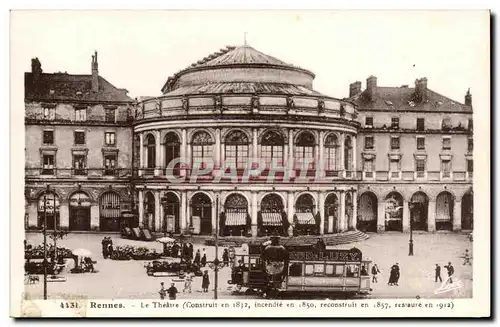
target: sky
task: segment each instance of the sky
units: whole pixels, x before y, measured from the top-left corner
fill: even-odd
[[[122,11],[13,11],[11,18],[11,61],[24,71],[31,71],[31,58],[38,57],[45,72],[66,72],[74,74],[90,74],[92,53],[98,50],[99,74],[119,88],[126,88],[132,97],[161,95],[161,88],[169,76],[227,45],[243,45],[245,32],[248,44],[258,50],[315,73],[314,90],[338,98],[348,97],[349,83],[361,81],[364,89],[369,75],[377,76],[379,86],[413,86],[417,78],[428,77],[428,88],[463,103],[467,88],[471,89],[474,105],[476,97],[484,100],[484,106],[489,98],[489,12],[441,11],[196,11]]]

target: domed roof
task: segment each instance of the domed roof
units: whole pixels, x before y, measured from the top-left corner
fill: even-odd
[[[253,64],[274,65],[279,66],[296,67],[286,63],[274,57],[265,54],[247,45],[237,47],[233,48],[229,51],[206,62],[195,66],[198,67],[206,67],[223,65],[246,64]]]

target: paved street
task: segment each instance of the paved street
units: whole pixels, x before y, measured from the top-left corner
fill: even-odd
[[[414,298],[418,296],[422,298],[463,298],[472,296],[472,266],[463,266],[461,257],[467,248],[472,253],[472,244],[464,234],[414,234],[415,249],[413,258],[408,256],[408,234],[396,233],[386,233],[384,234],[370,234],[369,240],[337,247],[342,248],[357,247],[362,250],[363,256],[377,263],[382,273],[379,277],[379,284],[373,284],[372,298]],[[151,277],[146,275],[145,261],[117,261],[102,259],[100,242],[104,235],[90,234],[71,234],[58,243],[70,249],[81,248],[89,249],[94,254],[93,259],[97,261],[98,273],[76,274],[64,273],[67,277],[67,282],[48,283],[48,294],[50,298],[86,297],[97,299],[159,299],[158,291],[162,280],[168,287],[173,280],[180,293],[178,298],[212,299],[213,292],[201,293],[201,277],[196,277],[193,283],[193,294],[182,294],[183,282],[174,277]],[[455,276],[463,283],[463,288],[438,294],[434,292],[441,284],[434,282],[434,267],[437,262],[442,266],[446,265],[450,260],[455,268]],[[228,288],[227,281],[230,275],[230,268],[224,268],[219,275],[219,298],[224,299],[236,298],[244,299],[244,295],[233,295]],[[162,244],[155,242],[143,242],[122,239],[117,235],[112,237],[114,245],[140,245],[162,251]],[[387,286],[390,265],[400,263],[401,273],[400,286]],[[39,284],[26,285],[26,298],[43,298],[43,285],[42,277]],[[30,233],[26,236],[29,243],[34,245],[42,243],[42,235]],[[194,244],[195,250],[205,248],[210,261],[214,256],[215,248]],[[213,287],[214,279],[213,272],[207,267],[210,274],[211,287]],[[442,277],[446,277],[446,269],[442,267]],[[72,259],[68,266],[72,267]]]

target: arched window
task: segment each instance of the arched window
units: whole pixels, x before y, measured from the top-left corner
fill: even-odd
[[[284,145],[284,139],[282,135],[274,131],[270,131],[263,135],[261,142],[261,156],[265,161],[268,167],[274,161],[279,165],[283,165]]]
[[[207,163],[212,161],[213,151],[213,146],[214,142],[211,136],[207,132],[203,131],[199,131],[194,134],[192,140],[192,150],[193,166],[195,162],[201,163],[201,167],[205,167]]]
[[[156,168],[155,167],[156,159],[156,144],[155,137],[151,134],[149,134],[146,139],[147,155],[147,168],[152,169]]]
[[[336,172],[340,170],[338,156],[339,158],[339,148],[338,139],[335,134],[329,134],[326,138],[324,147],[325,147],[325,160],[324,167],[325,171],[332,171]]]
[[[302,166],[307,163],[307,169],[313,165],[314,161],[314,156],[315,138],[311,133],[307,132],[302,132],[297,138],[295,144],[295,157],[296,167],[302,169]]]
[[[165,135],[164,141],[165,153],[165,164],[164,162],[165,167],[168,167],[169,163],[177,158],[179,158],[180,154],[180,148],[181,144],[179,138],[177,134],[173,132],[170,132]],[[176,164],[176,167],[180,165]]]
[[[345,139],[344,146],[344,166],[346,171],[350,171],[354,170],[352,168],[353,151],[351,138],[348,135]]]
[[[237,168],[240,169],[245,168],[247,164],[249,153],[249,141],[247,135],[241,131],[231,131],[225,138],[225,161],[234,160]]]

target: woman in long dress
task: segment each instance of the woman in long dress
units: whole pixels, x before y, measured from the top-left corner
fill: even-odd
[[[205,270],[202,279],[202,288],[204,293],[208,292],[208,289],[210,284],[208,272],[209,271]]]

